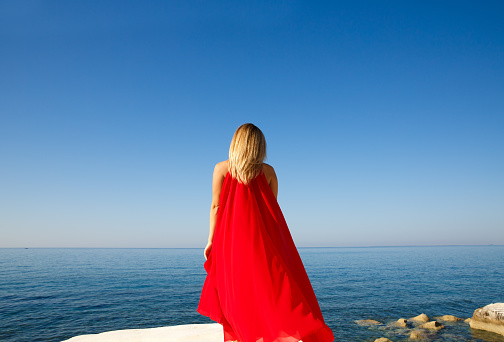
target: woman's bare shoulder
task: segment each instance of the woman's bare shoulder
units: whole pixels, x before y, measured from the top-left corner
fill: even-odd
[[[228,160],[226,160],[216,164],[214,169],[214,173],[218,174],[222,176],[225,176],[228,171]]]
[[[271,165],[264,163],[263,164],[263,171],[265,175],[268,182],[273,178],[275,177],[276,179],[276,174],[274,169]]]
[[[274,168],[270,165],[263,163],[263,171],[266,179],[275,197],[276,198],[277,198],[278,190],[278,181]]]

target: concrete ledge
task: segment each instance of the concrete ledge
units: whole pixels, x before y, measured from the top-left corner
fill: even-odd
[[[203,341],[208,342],[220,342],[224,341],[222,324],[214,323],[212,324],[196,324],[182,325],[154,328],[121,330],[105,332],[97,334],[83,335],[74,337],[62,342],[199,342]]]

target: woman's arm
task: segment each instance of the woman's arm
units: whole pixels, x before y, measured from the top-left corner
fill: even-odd
[[[225,176],[227,172],[227,161],[217,163],[214,169],[212,185],[212,200],[210,212],[210,222],[208,242],[205,248],[204,253],[205,259],[207,259],[212,247],[215,230],[217,216],[219,205],[219,200],[222,187]]]

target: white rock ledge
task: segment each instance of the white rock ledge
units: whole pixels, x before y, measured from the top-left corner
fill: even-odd
[[[203,341],[208,342],[222,342],[224,338],[222,325],[215,323],[210,324],[196,324],[182,325],[154,328],[121,330],[105,332],[97,334],[83,335],[74,337],[62,342],[199,342]]]
[[[494,303],[478,309],[474,312],[473,316],[470,321],[470,326],[474,329],[485,330],[504,335],[504,303]]]

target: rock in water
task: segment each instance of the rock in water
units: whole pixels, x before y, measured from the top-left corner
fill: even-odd
[[[410,320],[420,322],[424,322],[424,323],[429,321],[429,317],[425,314],[423,314],[423,313],[415,317],[411,318],[410,319]]]
[[[381,322],[374,320],[370,319],[367,319],[363,320],[356,320],[355,323],[359,324],[357,325],[369,326],[374,325],[378,325],[382,324]]]
[[[375,342],[392,342],[390,339],[382,337],[383,338],[379,338],[374,341]]]
[[[462,320],[462,319],[452,315],[442,315],[444,316],[435,317],[436,319],[447,322],[457,322]]]
[[[427,338],[427,334],[426,336],[425,332],[418,330],[412,330],[410,334],[410,339],[412,340],[425,339]]]
[[[475,311],[471,320],[470,323],[471,328],[475,329],[484,330],[504,335],[504,303],[494,303],[478,309]]]
[[[425,323],[420,326],[420,328],[432,330],[439,330],[444,328],[444,326],[438,322],[436,321],[432,321]]]
[[[402,318],[400,319],[399,320],[395,322],[395,325],[402,327],[407,327],[407,320]]]

